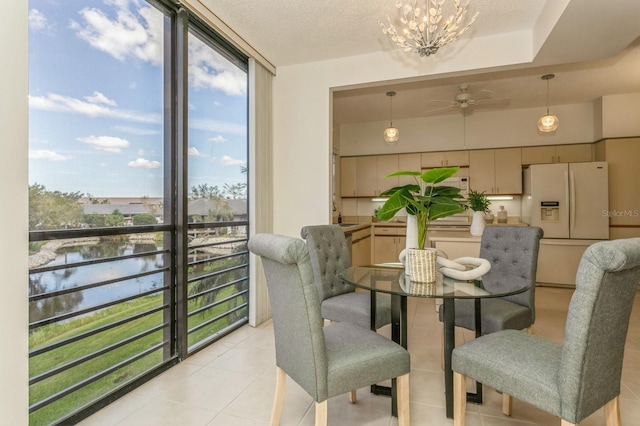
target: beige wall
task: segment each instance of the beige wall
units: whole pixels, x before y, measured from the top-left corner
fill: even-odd
[[[413,119],[394,120],[394,125],[401,131],[401,143],[391,147],[382,143],[382,132],[388,125],[388,121],[380,121],[340,125],[341,147],[341,156],[358,155],[451,150],[511,147],[594,142],[594,105],[590,103],[566,105],[554,106],[553,113],[560,117],[561,125],[555,133],[541,135],[537,130],[537,120],[545,112],[544,108],[528,108],[494,111],[475,111],[465,117],[460,113]]]
[[[19,426],[28,424],[28,305],[27,301],[28,211],[28,193],[27,156],[28,150],[27,97],[28,83],[27,42],[27,1],[3,2],[3,11],[0,15],[0,56],[4,58],[0,81],[0,127],[2,131],[2,154],[0,158],[0,169],[5,177],[0,184],[0,197],[3,207],[0,211],[0,223],[2,227],[2,243],[0,247],[0,269],[2,273],[2,307],[0,311],[0,335],[2,339],[2,349],[0,353],[0,423]]]
[[[274,232],[298,237],[302,226],[313,224],[329,223],[332,215],[331,201],[331,127],[330,102],[332,89],[358,86],[376,82],[409,79],[422,76],[477,72],[497,67],[526,66],[533,60],[532,35],[529,31],[474,39],[445,47],[434,56],[426,59],[416,56],[408,57],[400,52],[382,52],[278,68],[274,84]],[[481,52],[491,51],[493,55],[486,55]]]

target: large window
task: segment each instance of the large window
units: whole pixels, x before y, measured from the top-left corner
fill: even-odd
[[[248,313],[247,194],[247,60],[212,32],[168,1],[114,0],[29,0],[29,131],[30,273],[28,282],[30,315],[30,423],[34,425],[71,422],[83,417],[219,337],[246,323]]]

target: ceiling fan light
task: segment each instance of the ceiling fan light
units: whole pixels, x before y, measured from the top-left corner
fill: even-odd
[[[396,145],[399,139],[399,132],[397,128],[393,127],[389,127],[384,130],[384,140],[387,145]]]
[[[548,114],[541,117],[538,121],[538,128],[540,132],[548,133],[556,130],[559,124],[559,120],[556,115]]]

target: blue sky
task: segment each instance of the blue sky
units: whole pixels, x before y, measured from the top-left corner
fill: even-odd
[[[29,136],[29,182],[42,184],[49,190],[84,193],[99,197],[114,196],[162,196],[164,154],[163,149],[163,35],[165,20],[160,12],[142,0],[29,0],[29,99],[30,113]],[[204,184],[220,186],[246,182],[246,175],[239,170],[246,165],[247,149],[247,79],[246,74],[190,33],[189,47],[189,186]]]

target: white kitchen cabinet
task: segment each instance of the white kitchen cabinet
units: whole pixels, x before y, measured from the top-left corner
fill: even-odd
[[[374,263],[398,262],[400,253],[406,246],[406,227],[394,227],[374,226]]]
[[[472,150],[469,154],[469,168],[470,188],[488,194],[522,194],[521,148],[502,148],[500,149]]]
[[[533,164],[568,163],[569,162],[588,162],[593,160],[592,149],[593,144],[567,144],[565,145],[555,145],[527,147],[522,147],[522,164],[528,165]]]
[[[421,154],[421,167],[423,168],[451,167],[458,166],[469,166],[469,151],[463,150],[458,151],[425,152]]]

